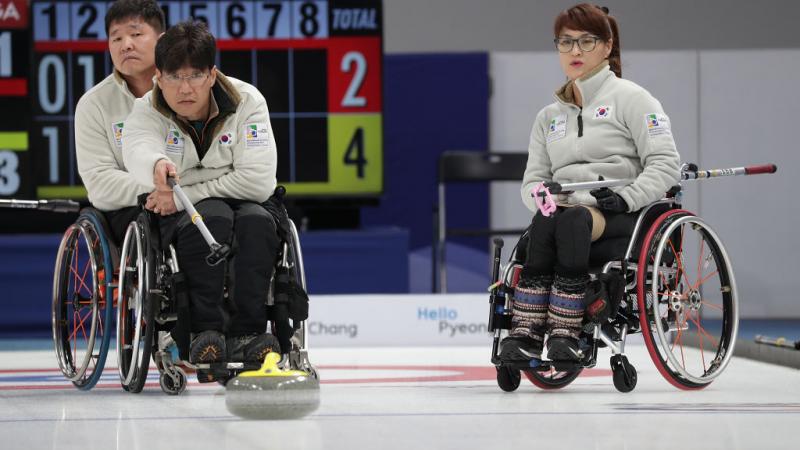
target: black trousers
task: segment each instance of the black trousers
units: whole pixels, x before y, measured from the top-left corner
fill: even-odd
[[[236,253],[228,265],[228,292],[233,300],[227,309],[223,302],[223,296],[226,279],[226,263],[210,266],[204,261],[210,250],[199,231],[184,211],[159,219],[162,243],[165,247],[171,243],[175,246],[180,270],[186,276],[190,299],[191,319],[191,332],[196,333],[208,330],[219,331],[231,336],[266,332],[267,323],[266,302],[270,279],[275,265],[280,243],[273,217],[260,205],[255,203],[223,199],[205,199],[194,205],[217,242],[231,244]]]
[[[110,229],[112,241],[119,247],[123,246],[122,245],[125,233],[130,222],[135,221],[142,208],[138,206],[133,206],[131,207],[127,207],[117,210],[103,212]]]
[[[526,260],[524,266],[525,273],[532,276],[556,273],[565,276],[585,276],[589,269],[589,258],[591,247],[592,216],[588,209],[581,207],[559,207],[553,215],[545,217],[539,212],[534,217],[530,228]],[[631,236],[639,213],[614,213],[602,211],[607,224],[599,239],[606,239]]]

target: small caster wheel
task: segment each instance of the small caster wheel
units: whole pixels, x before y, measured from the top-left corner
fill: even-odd
[[[187,377],[184,371],[179,368],[174,368],[176,369],[166,371],[160,374],[159,381],[162,391],[169,395],[179,395],[184,391],[187,385]]]
[[[521,379],[521,374],[519,370],[503,366],[496,366],[497,376],[497,384],[504,392],[513,392],[519,387]]]
[[[613,376],[613,382],[616,389],[621,392],[626,393],[631,391],[635,388],[638,379],[636,370],[628,361],[626,357],[622,355],[616,355],[611,358],[611,365]]]

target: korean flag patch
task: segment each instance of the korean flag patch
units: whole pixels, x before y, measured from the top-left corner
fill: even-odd
[[[220,146],[229,146],[233,145],[234,141],[232,132],[226,132],[221,135],[220,136],[218,140]]]
[[[596,108],[594,114],[594,119],[605,119],[609,117],[612,109],[612,106],[608,105],[604,105]]]

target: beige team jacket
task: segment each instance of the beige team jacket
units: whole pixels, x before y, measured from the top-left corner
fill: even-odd
[[[75,133],[77,164],[79,173],[87,190],[89,199],[93,206],[104,211],[109,211],[137,205],[137,195],[148,191],[147,187],[138,183],[124,169],[122,151],[122,136],[126,121],[136,98],[129,90],[124,79],[115,71],[88,91],[80,98],[75,111]]]
[[[156,162],[168,158],[176,165],[180,179],[180,185],[193,204],[210,197],[228,198],[263,202],[272,194],[276,185],[277,152],[266,102],[262,95],[254,86],[236,79],[227,77],[218,71],[216,80],[237,106],[235,113],[229,115],[211,138],[213,142],[201,161],[192,139],[178,126],[174,112],[163,106],[158,86],[145,96],[136,100],[132,111],[126,122],[122,149],[125,165],[135,180],[150,189],[154,188],[153,173]],[[183,209],[181,204],[176,200],[177,209]]]

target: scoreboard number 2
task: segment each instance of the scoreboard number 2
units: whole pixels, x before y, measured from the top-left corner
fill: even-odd
[[[341,103],[343,107],[361,107],[366,106],[366,99],[356,95],[361,87],[367,72],[367,63],[366,59],[362,53],[356,51],[352,51],[345,54],[341,63],[341,71],[345,73],[350,73],[352,64],[355,64],[355,72],[352,80],[343,98]]]

